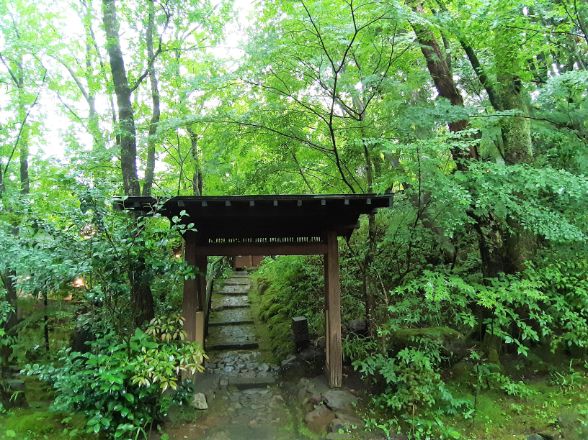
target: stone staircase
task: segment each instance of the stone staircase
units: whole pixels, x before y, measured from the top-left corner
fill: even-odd
[[[223,284],[222,288],[213,291],[208,336],[206,340],[206,348],[209,358],[206,364],[206,372],[219,376],[221,385],[233,385],[243,387],[252,387],[268,385],[275,382],[277,374],[278,367],[264,362],[255,331],[254,319],[248,297],[251,285],[251,281],[248,272],[235,271]]]

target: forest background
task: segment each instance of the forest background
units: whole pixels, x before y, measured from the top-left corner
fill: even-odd
[[[556,384],[585,373],[588,341],[587,229],[588,159],[588,4],[574,0],[314,0],[285,2],[57,0],[52,2],[0,1],[0,311],[3,377],[8,377],[9,366],[34,360],[26,370],[54,386],[56,407],[84,413],[89,431],[123,436],[144,430],[166,410],[161,389],[180,387],[168,368],[195,369],[202,356],[201,348],[183,342],[174,328],[182,279],[194,274],[174,256],[180,243],[179,225],[113,212],[113,196],[256,194],[393,193],[394,208],[366,217],[350,242],[341,242],[344,320],[365,319],[365,335],[347,334],[345,359],[376,385],[370,423],[387,432],[403,431],[418,439],[433,435],[458,438],[460,429],[448,416],[475,417],[477,393],[491,388],[521,399],[533,399],[525,373],[538,367]],[[284,355],[283,329],[294,314],[306,314],[316,335],[322,331],[320,259],[304,257],[267,259],[259,272],[262,314],[272,332],[276,356]],[[67,389],[82,389],[84,381],[109,381],[92,365],[119,346],[120,363],[109,367],[121,383],[121,407],[112,409],[98,389],[79,397]],[[49,344],[50,333],[94,334],[93,348],[82,356]],[[146,346],[162,368],[148,378],[137,373]],[[18,313],[20,296],[40,299],[46,306],[43,312]],[[76,301],[76,310],[48,307],[71,295]],[[457,365],[464,372],[460,391],[450,384]],[[39,344],[24,336],[37,325],[45,337]],[[178,363],[165,364],[166,349],[178,354]],[[556,399],[546,419],[551,419],[562,402]],[[4,407],[9,406],[11,391],[4,386]]]

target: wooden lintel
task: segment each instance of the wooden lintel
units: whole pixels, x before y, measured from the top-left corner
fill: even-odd
[[[198,245],[198,253],[209,256],[228,256],[251,255],[265,256],[274,255],[307,255],[324,254],[327,250],[327,245],[322,243],[287,244],[271,243],[266,244],[216,244]]]

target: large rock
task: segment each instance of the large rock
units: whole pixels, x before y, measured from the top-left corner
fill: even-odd
[[[348,391],[344,390],[329,390],[323,393],[323,397],[326,405],[333,411],[349,411],[353,410],[353,404],[357,401],[357,397]]]
[[[359,335],[363,335],[367,333],[368,326],[367,325],[367,321],[364,319],[356,319],[348,322],[345,326],[347,330],[348,331]]]
[[[324,405],[320,405],[305,415],[305,422],[309,429],[318,434],[326,433],[327,429],[332,421],[335,417],[335,413],[328,408]]]
[[[565,408],[560,413],[558,417],[558,424],[564,439],[569,440],[584,440],[588,439],[588,421],[586,416],[579,413],[576,409],[570,408]]]
[[[208,409],[208,406],[205,394],[203,393],[195,393],[192,400],[191,404],[195,409],[204,410]]]
[[[349,432],[356,429],[363,427],[363,421],[356,416],[339,412],[335,413],[336,418],[332,420],[329,426],[329,432]]]

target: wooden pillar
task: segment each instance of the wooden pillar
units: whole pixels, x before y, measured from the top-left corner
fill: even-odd
[[[196,280],[198,300],[198,307],[195,315],[196,327],[195,340],[204,346],[205,334],[205,328],[207,308],[206,287],[207,264],[208,260],[207,256],[199,253],[197,247],[197,253],[196,264],[198,272],[196,276]]]
[[[325,256],[325,290],[326,299],[325,303],[326,319],[325,325],[326,329],[326,371],[330,387],[341,387],[342,383],[342,348],[341,325],[341,314],[339,257],[337,239],[337,235],[335,231],[329,231],[327,234],[327,253]]]
[[[184,327],[189,341],[196,341],[204,344],[204,333],[206,302],[205,294],[206,292],[206,279],[207,259],[206,255],[199,254],[195,237],[191,236],[186,236],[185,247],[185,259],[186,263],[194,267],[196,274],[195,278],[186,279],[184,283],[182,313],[184,320]]]

